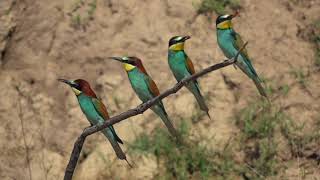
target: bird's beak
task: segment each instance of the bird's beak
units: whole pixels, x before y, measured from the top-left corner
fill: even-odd
[[[235,17],[239,16],[239,11],[238,10],[233,14],[231,15],[231,19],[233,19]]]
[[[191,38],[190,36],[184,36],[183,39],[183,41],[185,41]]]
[[[133,62],[133,61],[129,59],[125,59],[122,57],[109,57],[109,59],[115,60],[121,62],[121,63],[132,64]]]
[[[74,85],[74,82],[70,80],[62,79],[56,79],[59,81],[67,84],[71,86]]]
[[[110,57],[108,58],[114,60],[124,63],[128,63],[128,61],[127,60],[123,60],[123,58],[121,57]]]

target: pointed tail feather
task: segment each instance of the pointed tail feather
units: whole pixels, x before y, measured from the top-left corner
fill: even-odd
[[[112,126],[110,126],[110,129],[113,135],[117,142],[121,143],[122,145],[123,143],[123,142],[120,138],[115,131],[114,127]]]
[[[165,116],[161,117],[161,118],[166,126],[168,130],[171,134],[173,136],[177,138],[179,138],[178,135],[179,137],[178,133],[174,127],[171,121],[170,120],[169,118],[168,120],[168,116]]]
[[[126,156],[125,154],[116,140],[113,136],[111,130],[108,128],[107,128],[102,131],[105,136],[106,136],[113,148],[118,158],[122,160],[126,160]]]
[[[209,109],[206,104],[204,98],[201,93],[199,89],[196,84],[193,83],[187,86],[187,88],[188,88],[190,92],[192,92],[196,99],[198,104],[199,104],[201,110],[205,112],[206,112],[206,113],[210,119],[211,120],[210,114],[209,113]]]
[[[268,99],[267,95],[261,83],[262,83],[260,79],[258,78],[254,78],[252,79],[256,86],[261,96],[263,96],[267,98]]]
[[[133,169],[133,165],[130,164],[126,158],[125,160],[131,169],[132,167]]]
[[[168,130],[173,137],[179,138],[178,132],[177,132],[168,116],[164,108],[160,107],[160,105],[157,105],[151,108],[159,117],[160,115],[160,117],[166,126]]]
[[[208,110],[207,112],[206,112],[208,117],[209,117],[210,120],[212,120],[210,115]]]

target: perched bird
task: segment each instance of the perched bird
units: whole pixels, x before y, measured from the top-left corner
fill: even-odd
[[[185,78],[186,77],[190,76],[195,73],[195,70],[192,62],[185,52],[184,49],[184,44],[186,40],[190,39],[190,36],[174,36],[169,40],[168,57],[168,62],[171,70],[174,76],[178,82]],[[194,95],[202,111],[206,112],[210,119],[209,110],[202,95],[200,91],[199,83],[195,80],[186,85],[187,89]]]
[[[227,14],[218,16],[216,20],[217,36],[218,44],[224,54],[227,58],[231,58],[235,57],[239,50],[243,47],[244,43],[241,38],[241,36],[237,33],[235,31],[232,27],[232,23],[231,20],[238,15],[238,11],[234,14],[230,15]],[[248,77],[252,79],[255,84],[261,95],[267,98],[267,95],[262,85],[261,84],[262,82],[255,70],[251,62],[250,57],[249,57],[246,49],[243,49],[240,53],[237,59],[236,64]]]
[[[133,89],[138,96],[142,102],[146,102],[151,99],[159,95],[160,94],[158,88],[155,83],[150,76],[149,76],[140,59],[136,57],[110,57],[110,59],[116,60],[122,62],[124,68],[127,73],[130,82]],[[151,107],[151,108],[162,120],[168,129],[172,136],[178,138],[178,134],[167,114],[163,104],[161,100],[158,103]]]
[[[70,86],[77,97],[80,107],[82,111],[85,115],[91,125],[101,124],[105,121],[109,119],[109,116],[106,108],[104,104],[99,100],[94,92],[91,88],[88,82],[82,79],[78,79],[73,81],[72,80],[58,79],[58,81],[60,81],[69,85]],[[118,158],[122,160],[126,160],[130,167],[131,167],[130,163],[127,161],[126,156],[118,143],[119,143],[123,144],[122,140],[119,138],[115,131],[115,130],[112,125],[100,131],[107,137],[107,138],[111,144]]]

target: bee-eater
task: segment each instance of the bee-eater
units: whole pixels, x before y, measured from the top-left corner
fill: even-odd
[[[171,70],[174,76],[178,82],[185,78],[186,77],[190,76],[195,73],[195,70],[193,64],[191,60],[185,52],[184,49],[184,44],[186,40],[190,39],[190,36],[174,36],[169,40],[168,57],[168,63]],[[202,111],[206,112],[210,119],[209,110],[202,95],[200,91],[200,88],[198,83],[196,79],[186,85],[187,89],[193,94],[197,101]]]
[[[227,58],[231,58],[235,57],[239,50],[243,47],[244,43],[239,34],[232,28],[232,24],[231,20],[238,15],[238,11],[234,14],[230,15],[229,14],[223,15],[218,16],[216,20],[217,35],[217,39],[219,47],[220,47],[224,54]],[[253,66],[249,57],[246,49],[243,49],[240,53],[236,62],[236,64],[248,77],[252,79],[255,84],[261,95],[267,98],[267,95],[262,85],[261,86],[262,81],[260,79]]]
[[[109,116],[107,110],[105,106],[100,99],[98,99],[95,93],[91,88],[88,82],[82,79],[73,80],[57,79],[60,81],[67,84],[71,87],[77,98],[81,109],[90,123],[92,125],[101,124],[105,121],[109,119]],[[131,166],[127,160],[125,155],[120,146],[118,143],[119,143],[123,144],[122,140],[119,138],[115,131],[115,130],[112,125],[100,131],[107,137],[107,138],[111,144],[118,158],[122,160],[126,160],[129,165],[130,166]]]
[[[157,86],[150,76],[149,76],[140,59],[136,57],[110,57],[111,59],[119,61],[122,63],[124,68],[127,73],[131,86],[142,102],[146,102],[151,99],[159,95],[160,93]],[[162,120],[168,129],[172,136],[178,138],[178,134],[171,121],[169,118],[167,113],[161,100],[159,102],[150,108],[162,119]]]

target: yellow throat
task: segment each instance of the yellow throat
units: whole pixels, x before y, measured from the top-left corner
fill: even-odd
[[[181,43],[177,43],[170,46],[169,49],[172,50],[177,51],[184,50],[184,42],[179,42]]]
[[[132,65],[127,63],[124,63],[123,65],[125,69],[127,72],[130,71],[136,67]]]
[[[72,89],[76,96],[77,94],[77,97],[80,93],[81,95],[81,93],[82,92],[77,89],[72,87]]]
[[[219,29],[227,29],[232,28],[232,24],[231,20],[226,20],[228,21],[224,21],[218,24],[217,27]]]

